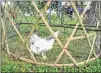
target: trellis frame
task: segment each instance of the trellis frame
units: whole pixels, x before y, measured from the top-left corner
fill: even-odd
[[[43,13],[42,14],[33,0],[32,2],[33,6],[36,10],[40,16],[41,17],[37,19],[39,20],[42,19],[44,21],[45,25],[48,29],[52,35],[58,43],[60,46],[62,50],[55,61],[54,62],[53,64],[41,63],[37,62],[35,58],[31,52],[31,51],[27,45],[25,42],[26,42],[21,35],[17,29],[15,25],[17,24],[14,22],[13,23],[13,18],[12,20],[8,14],[7,12],[7,16],[9,19],[13,28],[14,28],[16,32],[19,36],[23,43],[25,43],[24,45],[26,46],[29,52],[33,59],[33,61],[22,57],[19,57],[18,59],[28,62],[35,64],[43,64],[51,66],[71,66],[76,65],[77,66],[81,64],[87,64],[89,60],[90,61],[95,60],[97,58],[101,55],[101,51],[97,56],[94,52],[93,49],[94,43],[96,36],[95,32],[94,35],[93,43],[91,46],[91,43],[89,39],[89,36],[86,31],[84,25],[83,27],[82,18],[86,11],[89,4],[87,5],[84,11],[81,16],[80,18],[80,14],[79,16],[78,12],[75,6],[74,7],[74,3],[71,1],[70,0],[71,5],[76,13],[77,17],[79,20],[79,21],[76,25],[73,31],[72,32],[72,33],[68,39],[67,40],[66,44],[64,46],[59,39],[55,37],[54,32],[49,25],[44,16]],[[71,39],[72,41],[74,37],[74,40],[83,38],[87,38],[88,41],[91,48],[91,50],[89,54],[88,59],[82,62],[79,63],[78,64],[69,52],[68,49],[68,44],[69,46]],[[72,61],[74,63],[68,64],[58,64],[59,61],[61,57],[64,52],[65,52],[68,57],[69,55],[69,57]],[[80,23],[86,36],[73,37],[73,36],[76,32],[77,28],[79,24]],[[93,58],[89,59],[91,55],[92,52],[92,50],[96,58]],[[46,5],[48,6],[45,6],[46,10],[49,5],[50,3],[50,0],[49,0]],[[3,30],[4,32],[4,36],[6,34],[4,28],[3,22],[2,23]],[[30,33],[28,37],[30,37],[32,32],[34,29],[35,28],[33,28]],[[17,56],[12,53],[10,51],[9,54],[13,55],[15,57]],[[99,22],[98,20],[97,27],[98,29],[99,23]],[[6,47],[7,45],[9,43],[6,42]],[[40,22],[38,21],[36,24],[37,24]],[[5,47],[8,49],[9,51],[9,48]],[[8,40],[4,40],[6,41]],[[45,10],[44,11],[45,13]]]

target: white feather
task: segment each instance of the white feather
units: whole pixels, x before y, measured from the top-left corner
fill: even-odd
[[[34,42],[34,44],[30,44],[30,48],[33,53],[36,54],[43,54],[47,52],[47,51],[52,49],[53,44],[55,40],[53,37],[49,38],[50,39],[42,38],[40,37],[35,34],[31,36],[30,41],[31,43]],[[56,37],[58,37],[59,31],[58,31],[54,33]],[[33,39],[33,37],[34,37],[34,38]]]
[[[35,34],[33,34],[30,39],[30,43],[31,45],[35,42],[41,38],[37,35]]]

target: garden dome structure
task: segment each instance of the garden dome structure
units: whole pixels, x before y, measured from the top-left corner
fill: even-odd
[[[31,0],[33,1],[1,1],[1,7],[2,31],[2,50],[3,48],[7,51],[8,55],[12,55],[15,59],[17,59],[34,64],[42,64],[50,66],[74,66],[74,65],[78,66],[82,64],[86,64],[91,61],[98,59],[101,54],[101,14],[100,16],[101,10],[101,1],[95,1],[87,2],[85,5],[79,2],[76,6],[77,1],[50,1],[52,0],[44,1],[37,1]],[[29,47],[29,40],[31,36],[35,30],[37,30],[37,34],[42,37],[44,38],[51,35],[54,37],[55,41],[54,46],[53,44],[52,50],[46,53],[48,59],[45,60],[44,61],[40,55],[36,55],[33,53],[31,51]],[[56,31],[60,31],[59,37],[55,37],[54,32]],[[79,9],[80,7],[81,9],[81,10]],[[71,8],[71,12],[70,10]]]

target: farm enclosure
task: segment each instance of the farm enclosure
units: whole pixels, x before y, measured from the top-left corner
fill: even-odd
[[[81,18],[80,16],[75,6],[74,7],[74,2],[69,1],[71,5],[74,10],[75,16],[75,18],[71,18],[71,16],[70,15],[66,13],[65,8],[61,7],[63,6],[57,6],[62,4],[61,3],[61,2],[55,7],[54,7],[56,4],[52,7],[51,3],[52,4],[56,3],[54,1],[50,2],[51,1],[45,2],[44,6],[41,6],[41,1],[40,3],[39,1],[40,5],[38,4],[38,2],[30,1],[26,2],[19,1],[9,2],[5,1],[7,2],[3,2],[4,4],[4,5],[2,4],[2,25],[3,29],[2,42],[2,48],[4,44],[3,40],[4,42],[5,40],[5,44],[7,52],[7,53],[12,55],[17,58],[22,60],[36,64],[44,64],[52,66],[52,65],[61,66],[65,66],[69,65],[69,66],[81,64],[88,62],[91,55],[92,60],[91,58],[90,61],[95,59],[99,57],[100,55],[100,40],[97,41],[98,44],[96,46],[95,41],[96,37],[99,36],[100,36],[100,20],[99,10],[101,2],[91,2],[91,5],[88,1],[88,3],[84,8],[83,12],[81,14]],[[53,49],[48,52],[47,53],[48,59],[44,61],[41,57],[40,55],[33,55],[29,48],[29,39],[32,34],[34,30],[36,30],[38,31],[38,35],[45,38],[51,35],[55,38],[56,42],[54,44]],[[86,16],[86,18],[83,18],[83,17],[86,12],[89,5],[91,6],[92,14],[88,12],[88,16]],[[58,38],[54,37],[53,31],[60,31],[60,34]],[[47,15],[45,11],[49,8],[52,9],[48,15]],[[93,14],[92,22],[94,23],[92,23],[86,19],[91,19],[91,18]],[[55,11],[53,15],[51,15],[51,13],[54,8]],[[96,7],[95,10],[92,8]],[[92,6],[94,4],[97,6]],[[39,5],[38,8],[36,5]],[[42,8],[42,14],[41,11],[40,11]],[[30,58],[33,57],[33,60]],[[92,58],[95,57],[96,55],[96,58]],[[26,6],[23,5],[26,4]],[[89,30],[86,29],[89,28]],[[92,54],[93,52],[94,54],[94,55]],[[78,30],[81,29],[83,30]],[[95,32],[98,31],[97,33]],[[76,63],[79,62],[81,63]]]

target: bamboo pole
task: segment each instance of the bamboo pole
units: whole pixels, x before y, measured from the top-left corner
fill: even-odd
[[[3,49],[4,45],[5,41],[4,43],[6,35],[4,26],[3,19],[2,20],[2,44],[1,42],[2,46]]]
[[[74,40],[86,38],[86,37],[87,36],[84,35],[80,36],[72,37],[71,40]],[[95,35],[95,33],[91,33],[87,35],[90,36],[88,37]],[[68,37],[67,40],[69,39]]]
[[[96,38],[97,35],[94,36],[94,37],[92,46],[88,57],[86,63],[87,64],[91,56],[92,52],[94,49],[94,45]]]
[[[2,46],[4,46],[4,42],[5,42],[6,48],[7,53],[10,54],[9,48],[7,40],[6,31],[3,18],[2,19],[2,24],[3,34],[2,39],[3,37],[2,43],[3,41]]]
[[[10,20],[12,26],[20,38],[23,43],[25,43],[24,39],[23,38],[16,27],[14,21],[13,23],[13,19],[12,21],[11,19],[8,15],[8,19]],[[33,54],[32,54],[30,49],[27,45],[26,43],[25,45],[29,52],[31,56],[35,63],[37,63],[37,62]]]
[[[72,33],[64,47],[66,49],[68,46],[73,36],[76,32],[77,28],[79,24],[80,23],[76,24],[76,25]]]
[[[36,63],[32,61],[34,60],[27,59],[22,57],[18,57],[18,59],[29,63],[41,65],[52,66],[54,66],[54,64],[42,63],[38,62]],[[59,67],[68,66],[74,66],[76,64],[73,63],[69,63],[71,64],[56,64],[55,66]],[[84,61],[76,63],[78,64],[76,65],[84,65],[86,61],[85,59]],[[10,55],[16,58],[18,56],[16,55],[11,52],[10,51]],[[89,62],[96,60],[96,58],[94,57],[90,59]],[[101,53],[101,50],[100,52],[97,56],[97,58],[100,57]]]
[[[8,55],[10,55],[9,47],[8,43],[7,38],[6,36],[5,42]]]
[[[80,24],[81,24],[81,25],[83,29],[87,39],[90,47],[92,47],[91,43],[89,39],[88,35],[82,22],[82,20],[75,6],[74,7],[74,3],[70,1],[70,3],[74,10],[76,14]],[[97,59],[95,51],[94,54]]]
[[[92,52],[94,49],[94,44],[97,36],[97,32],[96,35],[94,37],[92,46],[88,57],[86,63],[87,64],[91,56]],[[97,27],[98,29],[99,23],[99,21],[98,21],[96,29]],[[99,39],[99,41],[100,41],[100,40]]]
[[[100,0],[98,1],[99,3],[99,13],[100,23],[101,21],[101,10],[100,3],[101,1]]]

